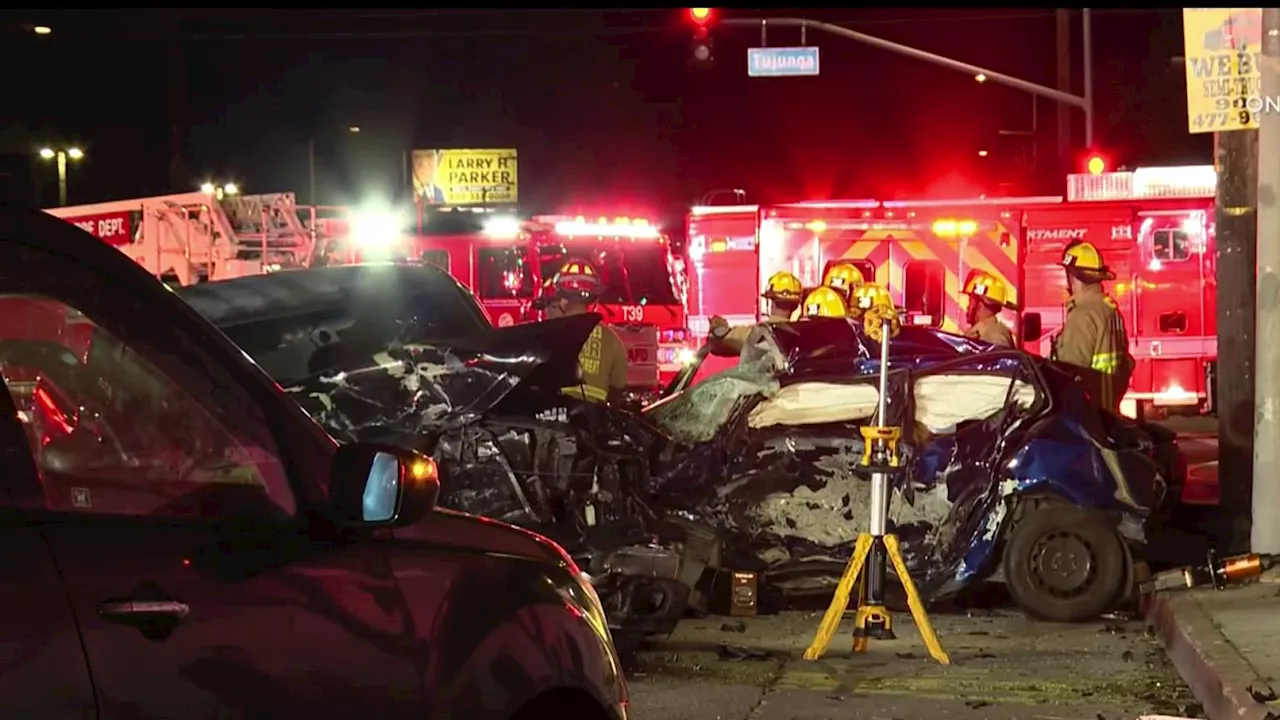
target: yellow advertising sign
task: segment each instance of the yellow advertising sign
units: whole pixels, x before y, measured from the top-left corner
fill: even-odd
[[[1260,96],[1261,8],[1183,8],[1184,36],[1189,126],[1189,133],[1206,133],[1258,128],[1258,114],[1264,105]]]
[[[509,204],[517,202],[517,151],[513,149],[418,149],[412,151],[412,177],[415,197],[424,204],[453,205]]]

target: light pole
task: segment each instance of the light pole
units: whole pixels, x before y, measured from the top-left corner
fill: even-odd
[[[59,206],[66,206],[67,200],[67,163],[68,159],[76,161],[81,160],[85,154],[78,148],[73,147],[62,149],[56,149],[45,147],[38,152],[44,160],[55,160],[57,169],[59,190]]]
[[[308,161],[309,183],[309,204],[313,207],[317,205],[316,186],[315,135],[313,134],[308,140]],[[361,132],[361,127],[357,125],[350,125],[345,130],[350,134],[357,134]]]

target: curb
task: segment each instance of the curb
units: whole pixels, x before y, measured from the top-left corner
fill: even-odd
[[[1271,720],[1276,717],[1268,706],[1255,701],[1247,689],[1254,681],[1267,685],[1217,627],[1192,593],[1176,591],[1172,593],[1159,593],[1152,600],[1146,616],[1147,625],[1152,629],[1178,673],[1187,684],[1210,720]]]

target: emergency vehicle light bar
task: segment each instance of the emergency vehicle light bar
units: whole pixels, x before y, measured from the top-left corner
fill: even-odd
[[[950,237],[971,236],[977,233],[978,228],[978,224],[975,220],[969,219],[958,219],[947,218],[934,221],[932,228],[933,233],[939,237]]]
[[[1217,177],[1213,165],[1158,167],[1139,168],[1131,172],[1114,172],[1095,175],[1087,174],[1068,174],[1068,200],[1073,201],[1093,201],[1180,198],[1203,198],[1215,196]]]
[[[999,206],[1009,205],[1060,203],[1064,199],[1060,196],[1031,196],[1029,197],[984,197],[964,199],[907,201],[884,201],[881,205],[886,209],[932,208],[956,206],[990,205]]]
[[[869,209],[879,207],[881,203],[873,199],[857,199],[855,200],[831,201],[805,201],[781,204],[780,207],[828,208],[832,209],[853,208],[860,208]]]
[[[558,234],[569,236],[615,236],[633,238],[657,238],[661,236],[658,229],[650,225],[647,220],[638,218],[634,219],[622,217],[610,222],[602,216],[597,222],[589,222],[584,217],[580,216],[572,220],[559,221],[555,223],[555,229]]]
[[[494,217],[487,220],[484,225],[484,232],[488,235],[498,237],[514,237],[520,234],[521,228],[521,224],[518,219],[511,217]]]
[[[757,212],[759,205],[727,205],[725,206],[693,206],[690,212],[694,215],[706,215],[727,214],[745,212]]]

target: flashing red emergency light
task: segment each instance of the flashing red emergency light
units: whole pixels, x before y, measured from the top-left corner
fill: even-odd
[[[1105,158],[1097,154],[1092,154],[1088,156],[1086,163],[1086,169],[1090,175],[1099,175],[1103,173],[1107,170],[1107,164]]]
[[[603,216],[593,223],[582,216],[569,220],[563,220],[555,223],[555,230],[558,234],[567,236],[622,237],[633,239],[656,239],[661,237],[660,231],[645,219],[620,217],[611,222]]]

